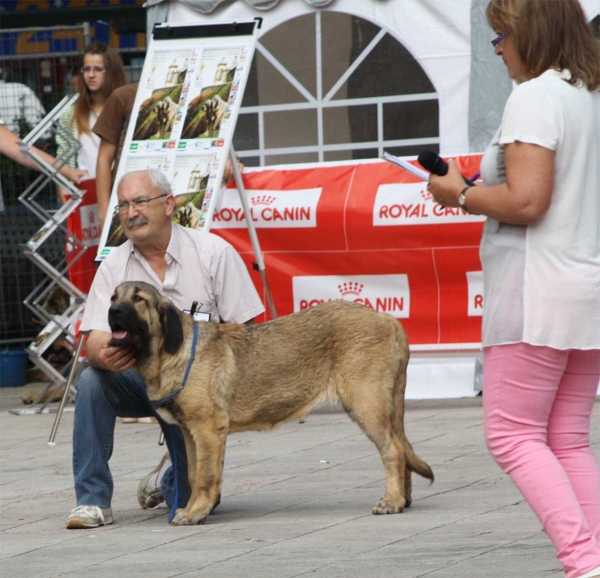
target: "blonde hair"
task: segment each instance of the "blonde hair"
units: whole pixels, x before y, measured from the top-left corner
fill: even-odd
[[[578,0],[491,0],[486,11],[487,21],[494,30],[510,31],[515,48],[530,78],[534,78],[551,68],[570,71],[572,77],[566,81],[573,85],[583,83],[591,92],[600,86],[600,40],[596,39],[581,7]]]
[[[126,82],[126,76],[122,60],[117,51],[103,43],[98,42],[90,45],[85,51],[82,57],[82,64],[86,54],[101,55],[104,61],[104,66],[106,70],[103,84],[100,90],[101,94],[106,98],[117,88],[123,86]],[[75,103],[74,108],[74,115],[73,119],[76,124],[79,134],[90,133],[89,119],[93,104],[93,95],[84,81],[83,74],[79,72],[77,87],[79,93],[79,97]]]

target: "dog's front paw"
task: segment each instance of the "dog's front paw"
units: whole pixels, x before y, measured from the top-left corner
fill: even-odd
[[[393,514],[397,514],[402,512],[406,504],[404,497],[394,501],[383,498],[381,498],[378,502],[373,508],[372,513],[376,515]]]
[[[170,525],[180,526],[185,525],[193,525],[204,524],[206,520],[206,516],[191,513],[181,508],[176,511],[176,515]]]

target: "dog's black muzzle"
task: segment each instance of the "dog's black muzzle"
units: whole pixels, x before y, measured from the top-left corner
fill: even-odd
[[[134,328],[138,319],[137,313],[131,305],[124,303],[116,303],[110,306],[108,314],[108,320],[112,331],[128,331]]]
[[[137,349],[139,354],[139,350],[143,348],[143,344],[147,342],[148,327],[145,321],[140,319],[135,309],[130,303],[118,302],[110,306],[108,314],[108,320],[113,336],[109,343],[109,346],[128,347]]]

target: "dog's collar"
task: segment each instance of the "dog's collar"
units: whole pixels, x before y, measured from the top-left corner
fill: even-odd
[[[181,384],[177,390],[165,397],[159,400],[153,401],[152,399],[152,403],[154,406],[158,406],[162,405],[176,396],[182,391],[187,381],[188,376],[195,356],[196,347],[198,335],[198,324],[194,324],[194,333],[191,351],[191,353],[185,373]]]

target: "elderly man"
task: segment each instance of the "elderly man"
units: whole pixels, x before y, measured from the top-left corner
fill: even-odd
[[[157,415],[147,395],[144,381],[132,368],[135,363],[135,351],[108,345],[112,335],[108,322],[110,298],[115,288],[124,281],[138,280],[150,283],[182,310],[190,309],[195,300],[198,304],[198,311],[210,314],[212,322],[250,323],[265,310],[244,264],[233,247],[218,236],[182,227],[170,221],[176,202],[166,178],[157,170],[131,172],[122,178],[118,186],[118,210],[127,241],[111,253],[98,269],[88,297],[81,329],[88,333],[87,354],[90,365],[83,373],[77,384],[73,442],[73,461],[77,506],[68,517],[67,528],[90,528],[112,523],[111,502],[113,483],[108,463],[113,447],[113,436],[116,417],[158,417],[171,455],[175,452],[179,485],[178,507],[184,507],[190,494],[183,436],[178,429],[174,433]],[[172,507],[176,494],[174,484],[175,475],[166,455],[161,464],[141,481],[138,490],[138,501],[143,508],[154,507],[164,501]]]

